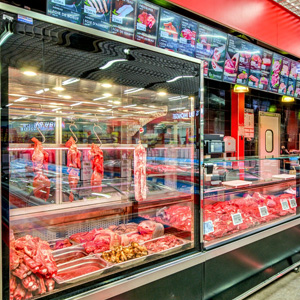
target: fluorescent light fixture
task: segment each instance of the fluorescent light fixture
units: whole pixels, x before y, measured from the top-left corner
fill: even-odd
[[[82,104],[82,102],[78,102],[70,105],[71,106],[74,107],[72,106],[77,106],[81,104]]]
[[[138,92],[144,90],[144,88],[137,88],[133,89],[129,89],[124,91],[124,94],[129,94]]]
[[[29,71],[28,69],[28,71],[24,71],[23,74],[30,77],[33,77],[37,75],[37,73],[33,71]]]
[[[13,33],[9,31],[3,34],[2,35],[0,39],[0,46],[2,46],[8,38],[12,35],[13,35]]]
[[[44,88],[46,89],[42,89],[35,92],[37,94],[41,94],[50,90],[49,88]]]
[[[45,112],[39,112],[35,115],[40,115],[44,113]]]
[[[73,98],[69,95],[63,95],[62,97],[65,99],[70,99]]]
[[[157,95],[162,96],[166,96],[168,94],[166,92],[160,91],[162,92],[158,92]]]
[[[195,76],[189,75],[185,76],[178,76],[170,80],[166,81],[168,83],[174,82],[180,79],[185,78],[191,78]]]
[[[102,87],[107,88],[111,88],[112,86],[112,84],[108,83],[102,83]]]
[[[105,110],[107,108],[103,107],[98,107],[98,110]]]
[[[112,66],[114,64],[118,62],[120,62],[129,61],[126,59],[115,59],[117,60],[112,60],[108,62],[104,65],[101,67],[98,68],[102,70],[103,70],[108,68]]]
[[[103,96],[106,97],[111,97],[113,95],[110,93],[104,93]]]
[[[78,82],[79,81],[81,80],[77,78],[71,78],[62,82],[62,85],[67,85]]]
[[[62,109],[61,106],[60,108],[56,108],[51,111],[57,111]]]
[[[176,107],[178,108],[174,108],[170,109],[170,111],[181,110],[185,109],[187,107]]]
[[[185,99],[189,97],[187,96],[176,96],[168,98],[170,102],[171,101],[175,101]]]
[[[290,96],[282,96],[282,102],[294,102],[295,100],[295,98]]]
[[[20,98],[15,100],[14,102],[20,102],[24,101],[28,99],[28,97],[20,97]]]
[[[57,86],[53,88],[55,91],[63,91],[66,89],[61,86]]]
[[[121,104],[121,101],[113,101],[114,104]]]
[[[157,108],[155,106],[151,105],[148,107],[153,108]]]
[[[130,105],[122,106],[125,108],[134,107],[138,105],[136,104],[132,104]]]
[[[235,84],[234,88],[234,92],[237,93],[244,93],[249,92],[249,88],[248,87]]]
[[[103,96],[105,97],[101,97],[93,99],[93,101],[96,101],[108,98],[108,96]]]
[[[14,104],[11,103],[9,104],[7,104],[6,107],[12,106]]]
[[[150,114],[157,113],[157,111],[152,111],[148,112],[144,112],[144,114]]]

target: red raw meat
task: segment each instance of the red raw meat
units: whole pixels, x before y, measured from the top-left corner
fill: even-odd
[[[24,288],[31,292],[36,291],[39,287],[37,280],[37,278],[32,274],[28,276],[22,280],[22,284]]]
[[[142,234],[144,235],[137,233],[133,233],[128,235],[128,238],[130,242],[134,242],[139,243],[139,244],[149,240],[152,239],[152,234]]]
[[[81,240],[83,240],[85,235],[89,232],[79,232],[81,233],[77,233],[70,236],[70,239],[75,242],[77,243],[81,243]]]
[[[34,273],[38,272],[40,268],[43,265],[39,262],[37,262],[31,258],[27,255],[25,254],[23,257],[24,262],[30,269],[33,273]]]
[[[37,175],[34,177],[33,182],[33,190],[34,196],[41,199],[46,201],[49,198],[50,188],[51,183],[47,176],[43,173],[43,169],[48,169],[48,165],[49,157],[48,153],[43,149],[42,143],[35,138],[30,139],[34,142],[34,151],[32,157],[33,166],[35,171]]]
[[[93,173],[91,177],[91,185],[93,190],[97,192],[101,192],[102,190],[102,181],[104,176],[103,157],[103,151],[100,149],[101,148],[93,143],[90,150],[89,149],[88,156],[89,160],[91,160],[92,164]]]
[[[148,250],[154,252],[154,253],[170,249],[171,248],[180,245],[182,245],[182,242],[176,237],[172,235],[169,235],[152,242],[147,243],[145,244],[147,249]]]
[[[135,148],[134,153],[134,181],[135,197],[136,201],[141,201],[146,200],[147,189],[146,180],[146,151],[144,147],[140,144]]]
[[[63,241],[57,241],[54,248],[55,250],[60,249],[66,248],[72,246],[72,245],[68,239],[64,239]]]
[[[39,295],[42,294],[46,293],[47,290],[46,289],[44,278],[39,274],[37,274],[38,279],[37,277],[37,279],[39,284],[38,293]]]
[[[14,298],[12,299],[17,300],[23,300],[25,298],[26,292],[26,291],[21,284],[18,284],[16,289],[13,295]]]
[[[137,228],[140,234],[151,234],[153,239],[161,236],[164,234],[164,226],[160,223],[159,223],[149,220],[145,221],[143,221],[139,224]]]
[[[24,300],[31,299],[33,296],[34,295],[30,292],[28,290],[25,296]]]
[[[61,280],[67,280],[81,276],[92,272],[100,270],[100,268],[96,266],[92,265],[88,266],[82,266],[77,269],[70,270],[61,272],[60,271],[56,277],[57,278]]]
[[[47,291],[51,291],[54,290],[55,286],[55,281],[52,279],[46,279],[45,282],[46,288],[47,286]]]
[[[13,248],[11,248],[10,251],[10,269],[13,270],[17,268],[19,266],[20,262],[19,256],[17,254],[16,250]]]
[[[11,276],[10,281],[10,295],[13,295],[17,287],[17,278],[15,276]]]
[[[74,137],[70,137],[70,138],[65,145],[69,148],[67,155],[67,163],[69,176],[68,176],[70,188],[72,189],[76,188],[79,180],[79,171],[81,168],[81,160],[80,162],[81,153],[78,149],[74,139],[72,138]],[[70,202],[74,201],[74,196],[71,190],[69,198]]]
[[[29,268],[23,263],[22,262],[19,266],[19,267],[12,271],[12,274],[20,279],[24,279],[26,277],[30,274],[31,274],[31,272]]]

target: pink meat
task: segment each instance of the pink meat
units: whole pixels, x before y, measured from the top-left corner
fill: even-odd
[[[135,148],[134,153],[134,181],[135,197],[136,201],[141,201],[146,200],[147,189],[146,182],[146,151],[144,147],[140,144]]]

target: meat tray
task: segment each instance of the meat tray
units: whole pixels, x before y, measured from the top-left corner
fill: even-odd
[[[54,259],[57,265],[63,265],[70,262],[70,261],[74,261],[85,257],[89,255],[85,252],[83,247],[81,246],[73,246],[67,248],[56,250],[52,252],[53,256]]]
[[[94,276],[98,276],[102,274],[106,270],[108,265],[106,261],[96,257],[90,256],[83,258],[63,264],[63,265],[58,266],[58,272],[56,276],[55,274],[54,280],[59,284],[71,283],[75,283],[89,277]]]

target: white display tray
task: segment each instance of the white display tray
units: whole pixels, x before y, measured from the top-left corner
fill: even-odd
[[[272,178],[277,179],[292,179],[296,178],[296,175],[284,174],[280,174],[276,175],[273,175]]]
[[[239,187],[248,186],[252,184],[253,183],[249,181],[239,180],[234,180],[232,181],[226,181],[221,183],[225,186],[234,187],[236,188]]]

